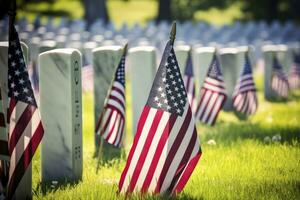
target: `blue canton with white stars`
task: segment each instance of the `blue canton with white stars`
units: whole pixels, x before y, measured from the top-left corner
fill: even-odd
[[[173,47],[169,42],[166,47],[164,52],[163,57],[155,78],[149,97],[147,103],[148,106],[159,109],[182,116],[187,100],[186,90],[185,89],[183,80],[180,71]]]
[[[21,46],[17,32],[15,28],[13,28],[12,32],[11,32],[9,37],[8,60],[8,85],[9,89],[8,96],[11,98],[15,99],[16,101],[20,101],[34,106],[37,107],[32,88],[31,83],[29,79],[28,73],[22,51]]]
[[[252,74],[252,72],[250,60],[248,55],[246,53],[245,55],[245,63],[244,68],[242,74],[243,75]]]
[[[221,72],[219,60],[218,60],[216,55],[214,55],[212,62],[208,70],[208,72],[207,76],[213,78],[218,78],[223,75],[222,74]]]
[[[115,75],[115,81],[120,82],[125,88],[125,55],[123,55],[120,62],[116,72]]]

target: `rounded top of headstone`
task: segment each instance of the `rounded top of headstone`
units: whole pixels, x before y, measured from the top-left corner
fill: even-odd
[[[81,55],[80,51],[76,49],[72,48],[57,48],[59,49],[55,49],[43,52],[44,53],[39,54],[39,57],[42,57],[46,55],[53,54],[64,54],[68,55],[77,54]]]
[[[56,45],[56,42],[53,40],[44,40],[46,41],[42,41],[40,45],[40,46],[53,47],[53,49]]]
[[[225,54],[237,54],[238,53],[238,49],[236,48],[221,48],[219,51],[219,53],[220,55]]]
[[[137,46],[139,47],[134,47],[130,48],[128,52],[131,53],[142,51],[147,52],[153,52],[155,51],[155,47],[153,46]]]
[[[175,46],[175,51],[190,51],[191,47],[188,45],[179,45]]]
[[[269,52],[269,51],[273,52],[277,51],[277,47],[278,49],[277,45],[267,44],[269,45],[266,45],[262,46],[262,51],[265,52]]]
[[[114,51],[118,51],[123,49],[123,47],[118,45],[112,45],[110,46],[106,46],[98,47],[92,50],[92,52],[103,51],[109,51],[107,50]]]
[[[215,47],[202,46],[200,47],[196,47],[195,50],[196,53],[214,53],[215,51]]]
[[[83,44],[84,49],[93,49],[97,47],[97,43],[92,41],[90,41]]]
[[[287,51],[288,50],[288,46],[283,44],[281,44],[277,45],[278,52],[279,51]]]

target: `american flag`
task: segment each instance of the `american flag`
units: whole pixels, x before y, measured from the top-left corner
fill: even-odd
[[[197,108],[196,117],[197,118],[204,123],[209,124],[207,125],[212,125],[214,124],[219,113],[227,97],[225,90],[224,82],[220,68],[220,65],[216,55],[214,55],[212,62],[208,70],[208,73],[206,77],[200,92],[200,100]]]
[[[89,92],[93,91],[94,87],[93,80],[93,69],[92,65],[87,65],[82,68],[82,86],[83,92]]]
[[[118,67],[116,71],[114,80],[110,91],[108,95],[106,104],[98,122],[96,128],[96,132],[102,135],[102,136],[108,143],[120,148],[122,144],[123,139],[125,124],[125,56],[125,52],[121,59]]]
[[[289,89],[289,85],[287,77],[283,71],[283,67],[282,66],[279,62],[276,56],[274,56],[273,61],[273,72],[272,76],[271,85],[272,89],[281,97],[287,98],[288,97]]]
[[[291,68],[289,76],[289,85],[291,89],[299,89],[300,87],[300,53],[294,53],[294,60],[292,65]]]
[[[184,83],[187,93],[188,98],[191,108],[193,112],[194,114],[195,112],[197,107],[196,105],[195,88],[194,74],[193,69],[192,59],[191,52],[189,52],[185,69],[184,78]]]
[[[151,90],[146,104],[141,114],[133,144],[129,153],[125,168],[122,173],[119,184],[119,189],[121,193],[142,192],[148,192],[172,194],[180,192],[186,184],[196,165],[201,155],[201,151],[193,116],[187,97],[185,87],[182,79],[173,47],[169,41],[166,47]]]
[[[8,150],[10,157],[10,162],[8,186],[8,199],[13,198],[16,190],[31,161],[34,154],[43,136],[44,132],[36,102],[34,96],[31,84],[26,66],[17,32],[14,26],[12,28],[9,35],[8,62],[8,97],[10,98],[7,118],[9,135],[8,140]]]
[[[245,62],[242,74],[241,75],[237,82],[237,84],[235,87],[233,95],[233,105],[234,107],[237,111],[248,115],[253,114],[256,112],[258,104],[255,85],[253,79],[252,71],[251,66],[250,60],[246,52],[245,57]]]

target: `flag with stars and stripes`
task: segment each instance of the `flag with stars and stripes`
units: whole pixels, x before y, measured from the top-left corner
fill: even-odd
[[[258,106],[258,102],[257,100],[255,84],[254,84],[251,66],[250,60],[246,52],[245,57],[245,62],[243,70],[241,75],[237,82],[237,84],[235,87],[233,95],[233,105],[236,110],[237,111],[247,115],[254,114],[256,111]]]
[[[33,91],[24,59],[23,54],[17,32],[13,26],[9,34],[8,61],[8,89],[9,105],[7,117],[8,125],[8,131],[9,135],[8,140],[8,150],[10,157],[9,177],[7,191],[8,189],[8,199],[12,199],[19,184],[28,167],[37,148],[42,139],[44,132],[43,126],[41,122],[40,116],[34,96]]]
[[[215,54],[208,70],[208,73],[205,79],[202,87],[200,91],[200,100],[197,109],[196,114],[196,118],[203,122],[209,125],[213,125],[214,124],[219,113],[222,108],[225,101],[227,97],[225,89],[225,86],[222,75],[219,62],[216,55]]]
[[[293,57],[294,55],[293,61],[290,72],[288,79],[289,81],[289,85],[291,89],[299,89],[300,87],[300,53],[294,53]]]
[[[272,88],[280,97],[287,98],[289,93],[289,85],[288,80],[286,75],[283,71],[283,67],[282,66],[279,62],[277,57],[275,56],[274,55],[273,62],[273,72],[271,82],[271,86]]]
[[[146,104],[140,116],[134,141],[128,156],[126,164],[121,176],[119,184],[119,189],[121,193],[143,192],[166,194],[175,194],[179,192],[183,189],[194,169],[201,155],[201,150],[198,138],[193,115],[188,100],[183,81],[174,51],[173,46],[169,41],[164,51],[162,59],[155,78]]]
[[[189,52],[186,64],[184,76],[184,82],[187,93],[188,99],[193,113],[195,113],[197,107],[196,106],[195,88],[194,72],[193,69],[192,59],[191,52]]]
[[[117,147],[121,147],[123,140],[124,131],[125,127],[125,55],[125,51],[117,68],[112,86],[107,98],[106,104],[98,122],[96,128],[96,133],[100,134],[108,143],[113,145]]]

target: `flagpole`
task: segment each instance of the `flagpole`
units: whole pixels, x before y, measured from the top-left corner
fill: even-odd
[[[16,0],[12,0],[9,2],[11,2],[9,6],[8,14],[9,16],[9,34],[10,36],[13,30],[15,20],[16,12]]]
[[[172,24],[172,26],[170,34],[170,41],[171,45],[174,45],[174,43],[176,36],[176,22],[175,20]]]

